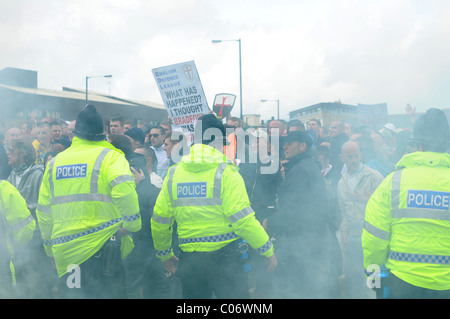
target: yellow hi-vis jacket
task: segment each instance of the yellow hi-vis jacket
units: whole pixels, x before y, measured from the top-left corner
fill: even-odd
[[[13,262],[14,256],[14,246],[23,246],[31,240],[36,227],[36,222],[30,213],[25,200],[17,189],[10,183],[8,181],[2,180],[0,183],[0,219],[1,227],[0,234],[2,243],[1,244],[8,252],[10,256],[0,256],[2,261],[9,259],[10,262]],[[12,277],[14,282],[14,273]],[[13,265],[10,269],[13,270]]]
[[[127,161],[123,153],[105,141],[96,142],[74,137],[72,144],[68,149],[58,154],[48,165],[45,171],[38,201],[37,216],[47,255],[54,258],[59,277],[72,269],[66,269],[71,265],[79,265],[96,253],[117,231],[121,226],[134,233],[141,228],[141,221],[135,183]],[[126,235],[122,240],[122,259],[134,248],[131,237]]]
[[[181,162],[171,167],[164,181],[162,189],[157,199],[151,221],[152,234],[157,256],[163,262],[173,257],[172,245],[172,225],[176,220],[178,233],[180,249],[186,252],[198,251],[203,252],[215,251],[238,239],[242,238],[261,255],[269,257],[273,254],[273,246],[267,234],[255,216],[254,212],[250,205],[244,182],[235,165],[222,153],[207,145],[196,144],[191,147],[190,154],[183,157]]]
[[[364,228],[362,236],[362,243],[364,254],[364,265],[367,270],[370,265],[385,265],[396,276],[402,280],[415,286],[435,290],[450,290],[450,154],[446,153],[422,152],[416,152],[404,156],[396,165],[397,170],[386,177],[371,197],[366,207]]]

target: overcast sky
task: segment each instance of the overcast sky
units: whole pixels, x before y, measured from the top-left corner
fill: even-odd
[[[63,86],[85,89],[85,76],[114,75],[111,80],[99,78],[88,80],[90,89],[120,97],[163,103],[151,71],[151,69],[194,59],[210,108],[217,93],[231,93],[238,96],[232,114],[239,117],[239,53],[237,40],[212,45],[212,39],[242,40],[243,114],[260,114],[264,120],[276,115],[276,102],[261,103],[260,99],[279,100],[281,117],[287,119],[290,111],[318,103],[338,101],[348,104],[373,104],[387,102],[389,114],[404,113],[405,104],[410,102],[420,113],[429,107],[450,108],[450,1],[415,0],[280,0],[274,1],[254,0],[72,0],[0,0],[0,68],[15,67],[38,71],[38,88],[61,90]]]

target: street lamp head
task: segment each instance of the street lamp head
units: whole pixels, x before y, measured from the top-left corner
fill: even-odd
[[[212,40],[212,42],[213,44],[222,42],[222,40]]]
[[[86,76],[86,79],[95,78],[111,78],[114,76],[110,75],[104,75],[102,76]]]
[[[267,102],[267,100],[261,100],[261,102]]]

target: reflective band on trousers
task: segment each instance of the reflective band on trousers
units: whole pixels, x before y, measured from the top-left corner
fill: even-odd
[[[173,199],[173,177],[177,166],[172,167],[169,171],[168,176],[168,181],[167,185],[170,198],[173,200],[173,207],[196,206],[218,206],[222,205],[221,192],[221,182],[224,171],[228,163],[221,163],[217,168],[214,179],[213,194],[213,198],[187,198]]]
[[[197,243],[200,242],[221,242],[226,241],[240,237],[233,232],[230,232],[230,233],[212,236],[199,237],[193,238],[179,238],[179,244]]]
[[[390,251],[389,254],[389,259],[400,261],[416,263],[444,264],[449,265],[450,265],[450,256],[442,255],[433,255],[415,254],[403,253]]]

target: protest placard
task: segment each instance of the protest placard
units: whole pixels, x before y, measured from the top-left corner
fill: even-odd
[[[202,115],[209,113],[209,108],[194,61],[185,62],[157,68],[153,69],[152,72],[169,115],[172,120],[172,125],[183,129],[189,137],[193,136],[195,122]]]

